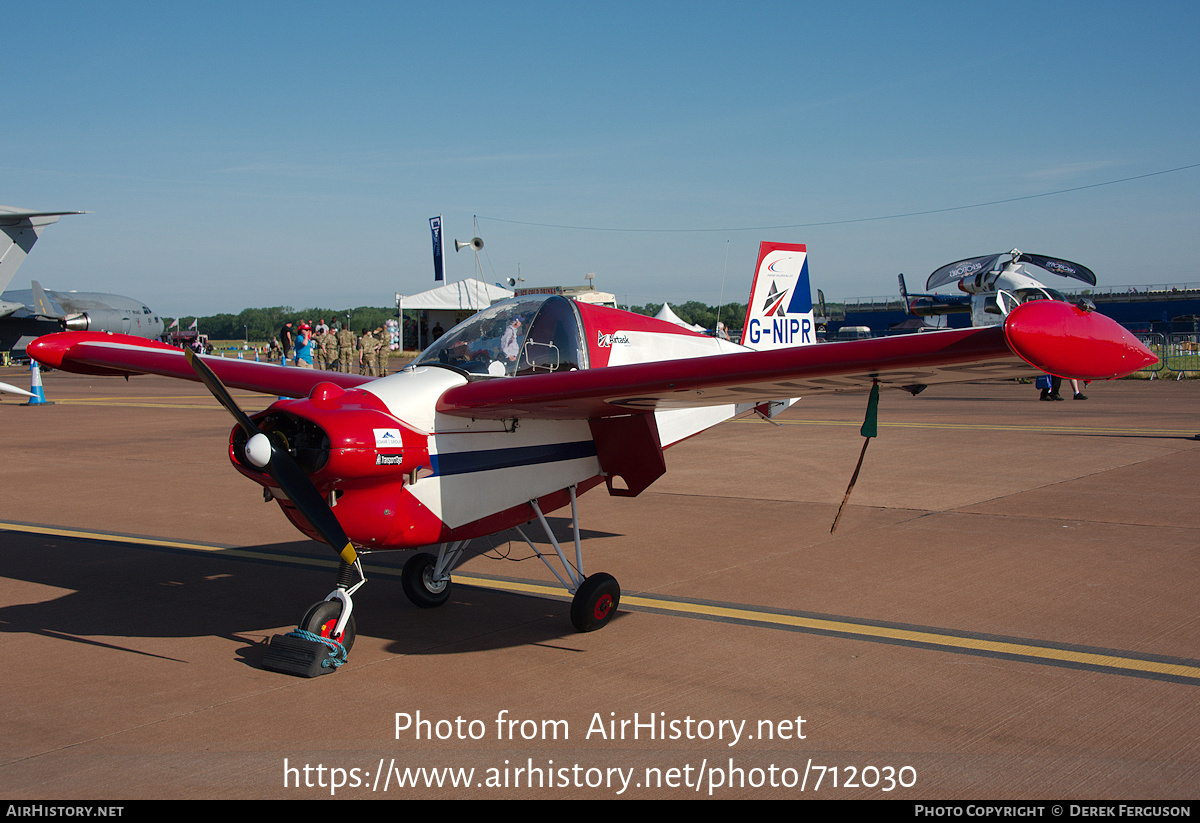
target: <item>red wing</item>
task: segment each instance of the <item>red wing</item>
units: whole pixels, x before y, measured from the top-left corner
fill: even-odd
[[[648,409],[721,405],[867,388],[874,381],[894,387],[1006,377],[1038,371],[1084,379],[1107,379],[1131,373],[1158,360],[1140,342],[1111,319],[1060,302],[1040,301],[1017,306],[1002,326],[907,335],[886,338],[618,366],[588,370],[477,381],[448,390],[437,402],[437,411],[458,416],[484,418],[532,417],[555,419],[610,417]],[[50,367],[91,374],[157,374],[198,381],[180,349],[130,336],[83,332],[65,332],[42,337],[28,345],[29,354]],[[317,383],[329,381],[348,389],[370,381],[360,376],[219,358],[207,358],[214,372],[230,387],[294,397],[306,396]]]
[[[156,374],[200,382],[199,378],[187,362],[182,349],[132,336],[92,332],[62,332],[41,337],[28,345],[27,352],[41,363],[50,367],[79,373],[109,375]],[[205,361],[226,386],[288,397],[305,397],[318,382],[332,382],[344,388],[352,388],[372,380],[362,376],[234,359],[207,357]]]
[[[588,370],[477,381],[448,390],[438,401],[437,411],[450,415],[480,418],[530,417],[554,419],[612,417],[636,411],[753,402],[867,388],[875,381],[886,387],[914,387],[937,383],[1004,378],[1045,372],[1083,379],[1106,379],[1126,375],[1157,360],[1140,342],[1111,319],[1060,302],[1043,301],[1021,305],[1010,314],[1003,326],[925,333],[866,340],[627,365]]]

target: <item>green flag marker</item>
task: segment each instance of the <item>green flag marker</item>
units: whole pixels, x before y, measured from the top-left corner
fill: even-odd
[[[879,387],[878,383],[874,383],[871,389],[864,423],[860,431],[862,436],[868,438],[877,437],[878,406],[879,400]]]

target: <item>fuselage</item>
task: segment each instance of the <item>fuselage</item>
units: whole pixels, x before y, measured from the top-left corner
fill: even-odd
[[[0,297],[4,303],[21,304],[24,308],[19,309],[0,319],[0,348],[22,351],[29,342],[37,337],[65,329],[79,331],[95,331],[127,334],[148,339],[157,339],[164,333],[163,319],[146,305],[134,299],[114,294],[46,290],[45,295],[50,301],[50,315],[38,307],[33,289],[5,291]]]
[[[568,486],[582,492],[606,481],[593,425],[587,419],[474,418],[437,412],[437,400],[450,389],[478,380],[503,381],[512,377],[744,351],[743,347],[650,318],[542,294],[495,305],[449,331],[406,369],[349,391],[327,382],[316,386],[307,398],[279,401],[253,419],[263,431],[286,440],[291,451],[333,509],[351,541],[362,550],[403,549],[482,536],[529,521],[534,515],[529,501],[536,499],[544,512],[568,503]],[[741,407],[731,405],[650,412],[661,446],[666,447],[735,415]],[[296,527],[319,540],[314,530],[275,484],[268,472],[251,464],[244,454],[246,434],[236,426],[230,437],[230,459],[240,472],[269,489]]]

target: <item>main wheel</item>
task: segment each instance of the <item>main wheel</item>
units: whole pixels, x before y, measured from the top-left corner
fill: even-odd
[[[589,632],[597,630],[605,626],[616,612],[620,602],[620,588],[615,578],[605,573],[598,573],[585,578],[573,598],[571,608],[571,621],[578,632]]]
[[[312,606],[299,624],[298,628],[324,638],[329,638],[341,643],[348,653],[352,647],[356,638],[356,628],[355,618],[352,613],[341,636],[333,634],[342,610],[342,604],[337,601],[322,601]]]
[[[439,581],[433,578],[437,558],[427,553],[418,553],[409,559],[403,567],[401,579],[403,590],[410,601],[415,605],[422,608],[432,608],[443,605],[449,599],[451,584],[449,576]]]

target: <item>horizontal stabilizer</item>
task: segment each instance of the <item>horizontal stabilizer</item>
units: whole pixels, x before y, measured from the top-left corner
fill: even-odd
[[[58,221],[59,216],[86,213],[75,211],[61,211],[51,212],[0,206],[0,292],[7,288],[44,227]]]
[[[16,222],[23,220],[31,220],[35,218],[57,217],[75,214],[86,214],[92,212],[80,211],[42,211],[14,208],[0,205],[0,224],[6,224],[11,221]],[[48,223],[53,221],[45,221]]]

